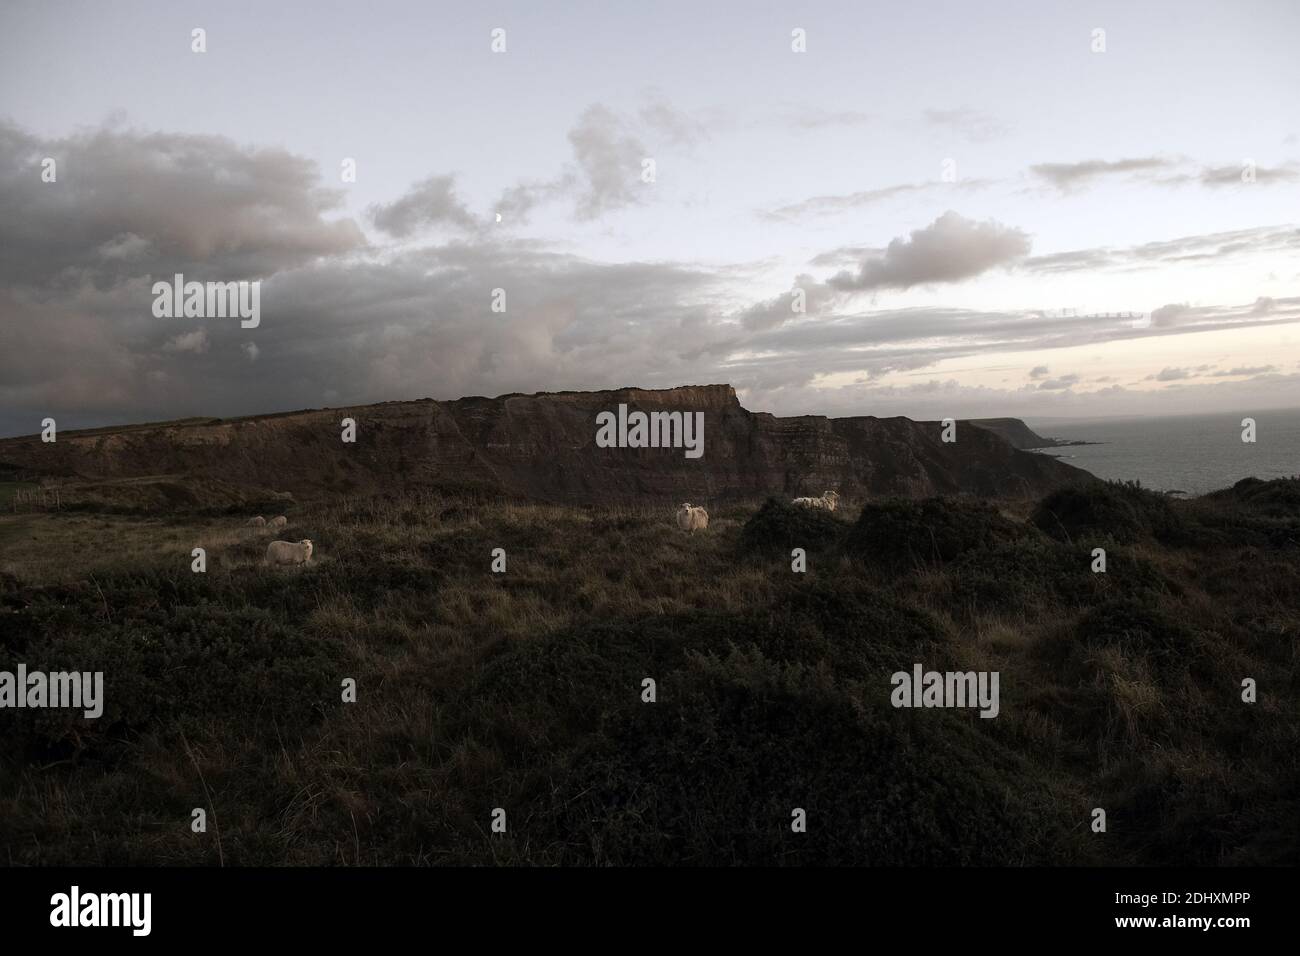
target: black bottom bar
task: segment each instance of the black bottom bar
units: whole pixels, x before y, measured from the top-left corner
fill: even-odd
[[[538,945],[582,938],[595,929],[612,929],[608,941],[641,939],[670,944],[694,926],[771,944],[777,936],[810,942],[832,932],[881,941],[901,932],[921,946],[952,938],[980,946],[993,942],[1095,939],[1184,942],[1194,937],[1229,944],[1248,938],[1273,938],[1294,930],[1294,869],[802,869],[725,870],[577,869],[11,869],[0,870],[5,941],[75,936],[82,944],[129,938],[144,924],[143,896],[134,909],[120,896],[105,901],[101,894],[148,893],[148,938],[166,941],[236,942],[282,938],[300,943],[379,939],[376,934],[436,931],[448,946],[454,938],[497,942],[516,933]],[[70,925],[76,886],[76,922],[117,919],[118,927],[52,926],[52,917]]]

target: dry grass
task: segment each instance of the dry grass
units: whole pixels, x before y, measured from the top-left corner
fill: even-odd
[[[1300,847],[1294,822],[1300,716],[1295,693],[1300,646],[1296,553],[1223,547],[1111,546],[1118,571],[1100,580],[1071,547],[1035,536],[962,561],[897,574],[833,551],[810,553],[808,574],[791,574],[788,556],[744,553],[741,533],[753,507],[714,508],[707,533],[677,532],[669,509],[551,507],[414,495],[297,507],[281,537],[317,543],[312,567],[284,571],[262,568],[259,556],[272,535],[246,531],[242,517],[161,519],[76,513],[0,516],[0,566],[21,580],[0,619],[0,649],[30,666],[103,662],[110,686],[109,713],[97,728],[25,722],[0,751],[0,847],[11,862],[305,863],[594,862],[1282,862]],[[1001,717],[888,709],[888,673],[919,662],[936,669],[998,670]],[[790,847],[762,820],[795,798],[840,821],[838,830]],[[1106,806],[1116,833],[1093,839],[1082,822],[1091,806]],[[209,804],[222,833],[191,834],[188,811]],[[512,831],[503,838],[486,830],[491,807],[507,807]],[[1243,675],[1260,680],[1260,704],[1242,705],[1236,690]],[[1247,560],[1253,576],[1238,589],[1224,588],[1224,574]],[[190,573],[192,547],[208,549],[208,573]],[[661,703],[640,703],[644,677],[657,679]],[[358,703],[340,702],[342,678],[358,681]],[[507,573],[491,573],[492,548],[507,549]],[[1001,510],[1022,522],[1033,510],[1021,502]]]

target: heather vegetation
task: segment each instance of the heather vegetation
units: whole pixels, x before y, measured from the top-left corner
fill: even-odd
[[[1096,483],[1030,502],[951,500],[848,502],[834,515],[779,503],[711,507],[708,531],[685,535],[674,527],[672,509],[566,508],[439,493],[287,506],[287,539],[315,542],[312,566],[269,570],[259,565],[267,540],[228,516],[178,506],[165,517],[88,509],[11,514],[0,518],[0,668],[104,670],[107,700],[99,721],[56,710],[0,711],[0,850],[6,863],[367,864],[1018,864],[1297,863],[1300,848],[1300,481],[1249,482],[1194,501],[1175,501],[1135,487]],[[995,720],[964,710],[892,708],[889,676],[918,662],[937,670],[998,670],[1002,710]],[[808,572],[792,573],[790,548],[807,549]],[[207,833],[190,831],[193,808],[209,810]],[[208,551],[207,573],[189,570],[194,546]],[[1089,830],[1094,807],[1107,810],[1107,833]],[[1258,681],[1258,703],[1242,702],[1242,679]],[[794,807],[807,810],[807,833],[790,831]],[[506,572],[491,573],[492,549],[506,549]],[[490,832],[496,807],[506,810],[507,833]],[[342,702],[343,679],[356,679],[357,702]],[[1095,548],[1106,549],[1107,572],[1092,572]],[[643,702],[645,678],[654,679],[655,703]]]

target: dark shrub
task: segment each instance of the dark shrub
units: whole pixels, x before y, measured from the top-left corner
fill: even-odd
[[[1228,500],[1237,502],[1254,510],[1275,516],[1300,516],[1300,478],[1285,478],[1265,481],[1254,477],[1250,477],[1241,480],[1230,488],[1213,492],[1205,497],[1212,500]]]
[[[1080,619],[1072,635],[1067,630],[1045,645],[1044,650],[1063,670],[1062,676],[1069,682],[1084,683],[1094,681],[1100,674],[1097,652],[1105,648],[1120,650],[1124,657],[1150,664],[1154,677],[1171,680],[1191,666],[1204,663],[1211,648],[1199,631],[1167,615],[1149,600],[1127,596],[1105,602],[1085,613]]]
[[[468,688],[465,699],[466,731],[494,742],[505,756],[528,763],[547,759],[551,752],[570,745],[575,737],[598,730],[609,710],[639,702],[640,682],[647,674],[661,674],[679,660],[684,620],[667,618],[592,624],[529,640],[509,640],[499,643],[483,663]]]
[[[1107,572],[1093,573],[1093,554],[1089,545],[1069,545],[1041,536],[1025,537],[1017,541],[1001,544],[986,551],[968,552],[953,563],[947,578],[947,595],[955,610],[971,613],[1041,607],[1056,611],[1062,607],[1084,607],[1124,595],[1152,592],[1182,593],[1181,587],[1164,576],[1151,562],[1121,547],[1107,547]]]
[[[992,506],[983,502],[944,498],[933,498],[920,501],[897,499],[868,504],[847,537],[846,550],[866,563],[897,572],[912,569],[922,565],[948,563],[968,552],[1013,540],[1021,534],[1020,529]]]
[[[1179,515],[1175,512],[1168,496],[1145,489],[1135,482],[1100,482],[1063,488],[1050,494],[1039,503],[1030,520],[1034,525],[1056,539],[1067,541],[1099,535],[1108,535],[1121,542],[1131,542],[1143,537],[1153,537],[1164,543],[1179,543],[1185,539],[1185,527]]]
[[[1292,866],[1300,856],[1300,803],[1294,783],[1294,770],[1283,770],[1277,776],[1242,773],[1200,775],[1189,771],[1184,754],[1159,752],[1143,760],[1131,759],[1117,766],[1104,782],[1108,803],[1141,838],[1144,860],[1155,865],[1218,866],[1246,863],[1268,866]],[[1250,740],[1258,740],[1258,728]]]
[[[825,669],[830,681],[847,687],[861,681],[885,681],[888,675],[915,660],[926,658],[946,640],[941,628],[928,614],[861,580],[847,577],[805,579],[800,578],[776,595],[771,606],[743,613],[721,611],[699,612],[673,625],[688,647],[702,652],[723,653],[730,647],[755,646],[766,658],[783,663]]]
[[[867,705],[827,683],[825,673],[775,662],[751,647],[723,655],[692,655],[684,668],[663,682],[670,690],[657,705],[624,707],[609,727],[606,739],[580,756],[543,821],[565,838],[567,861],[607,864],[788,865],[944,865],[1046,861],[1046,854],[1065,850],[1060,843],[1038,842],[1045,834],[1061,835],[1063,820],[1053,819],[1031,784],[1032,768],[987,736],[975,721],[948,712],[895,710],[879,700]],[[804,808],[809,824],[806,834],[791,832],[792,808]]]
[[[200,584],[159,574],[148,578],[108,577],[95,588],[81,585],[67,591],[34,592],[33,603],[21,616],[32,624],[18,649],[30,671],[104,672],[104,713],[89,728],[78,710],[21,711],[20,729],[32,733],[31,744],[54,745],[71,736],[87,743],[133,731],[180,728],[199,733],[214,721],[226,721],[250,731],[257,717],[290,729],[311,722],[324,704],[338,701],[338,678],[343,652],[337,642],[311,637],[264,608],[215,604],[200,594]]]
[[[820,550],[833,546],[849,527],[847,523],[836,518],[831,513],[816,508],[795,506],[770,497],[764,504],[745,524],[740,535],[740,547],[745,553],[762,554],[787,553],[796,546],[808,550]]]
[[[1300,479],[1280,479],[1265,481],[1255,478],[1245,478],[1231,488],[1213,492],[1187,504],[1190,512],[1197,525],[1197,542],[1205,547],[1244,545],[1274,549],[1300,548]]]
[[[1184,625],[1167,616],[1148,602],[1129,598],[1123,598],[1106,603],[1082,617],[1079,626],[1080,637],[1086,642],[1097,646],[1111,644],[1141,653],[1177,655],[1191,650],[1191,631]]]

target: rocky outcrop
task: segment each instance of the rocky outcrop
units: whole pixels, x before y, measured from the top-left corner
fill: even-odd
[[[1054,459],[1017,450],[991,430],[958,423],[956,443],[941,442],[941,423],[897,418],[805,416],[786,418],[745,410],[728,384],[658,390],[631,389],[464,398],[447,402],[427,400],[295,412],[230,420],[210,419],[60,433],[56,443],[43,444],[37,436],[0,440],[0,467],[12,474],[118,480],[151,476],[203,479],[292,492],[299,498],[427,487],[465,486],[554,502],[715,502],[777,495],[815,495],[832,488],[850,499],[895,494],[914,496],[966,493],[1002,497],[1034,496],[1089,475]],[[703,413],[704,454],[689,459],[681,448],[603,448],[596,445],[597,415],[623,404],[631,410]],[[340,421],[346,417],[356,420],[356,443],[342,442]]]

